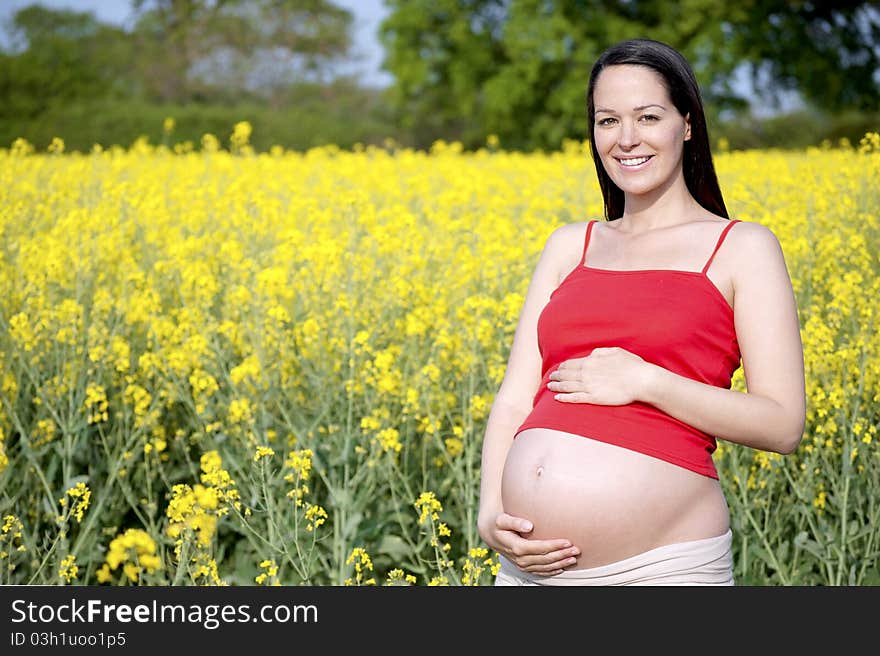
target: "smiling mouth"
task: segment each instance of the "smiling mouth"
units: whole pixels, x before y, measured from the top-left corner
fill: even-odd
[[[637,168],[647,163],[654,156],[652,155],[650,156],[639,157],[629,158],[615,158],[623,167],[628,168]]]

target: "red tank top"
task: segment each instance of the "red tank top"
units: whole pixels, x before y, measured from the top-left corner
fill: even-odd
[[[711,456],[717,446],[715,438],[651,405],[638,401],[619,406],[556,401],[553,390],[548,389],[549,376],[564,360],[587,356],[596,347],[618,346],[672,372],[711,385],[730,389],[732,375],[739,368],[741,356],[735,331],[733,309],[705,273],[735,220],[724,227],[706,264],[700,272],[664,269],[626,270],[600,269],[584,265],[594,220],[587,224],[581,261],[554,290],[538,318],[537,334],[542,363],[542,382],[534,397],[532,410],[515,435],[529,428],[548,428],[576,434],[646,454],[716,479],[718,475]]]

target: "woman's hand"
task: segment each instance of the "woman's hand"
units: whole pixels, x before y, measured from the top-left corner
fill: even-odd
[[[646,390],[651,383],[652,371],[656,366],[643,360],[640,356],[619,347],[601,347],[593,349],[589,356],[564,361],[549,376],[548,388],[556,393],[555,398],[561,402],[582,403],[589,403],[601,405],[623,405],[644,399]]]
[[[548,575],[560,573],[566,567],[575,563],[580,550],[565,539],[537,540],[522,537],[533,531],[533,525],[528,520],[510,515],[502,512],[496,515],[493,522],[481,532],[481,536],[488,546],[502,555],[523,571]]]

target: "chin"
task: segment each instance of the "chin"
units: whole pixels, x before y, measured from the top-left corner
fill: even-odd
[[[635,185],[631,183],[622,185],[614,183],[626,194],[641,196],[656,191],[659,187],[659,185],[651,184],[643,184]]]

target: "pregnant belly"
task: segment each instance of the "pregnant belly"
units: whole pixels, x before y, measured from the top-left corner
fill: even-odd
[[[653,457],[599,441],[555,430],[534,428],[523,431],[515,439],[508,453],[502,477],[502,500],[505,513],[530,520],[535,528],[526,537],[533,539],[566,538],[581,549],[581,555],[569,569],[595,567],[623,559],[662,545],[720,535],[729,527],[728,508],[718,481]]]

